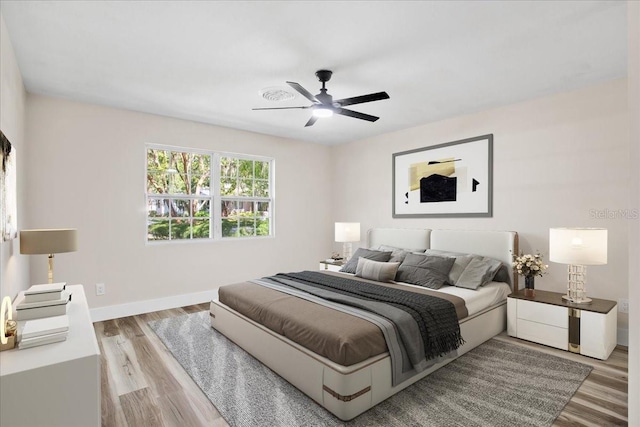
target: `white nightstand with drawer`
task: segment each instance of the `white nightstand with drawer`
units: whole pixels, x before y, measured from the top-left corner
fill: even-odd
[[[614,301],[595,299],[589,304],[571,304],[561,299],[563,294],[552,292],[536,290],[536,297],[525,297],[523,290],[509,296],[507,303],[508,316],[507,323],[507,332],[511,336],[561,349],[604,360],[608,358],[616,345],[617,339],[617,305]]]
[[[324,260],[319,262],[319,270],[324,270],[338,272],[343,267],[345,263],[340,261],[335,262],[331,262]]]

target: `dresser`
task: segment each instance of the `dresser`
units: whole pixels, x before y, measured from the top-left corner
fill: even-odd
[[[569,303],[562,299],[563,293],[535,290],[535,297],[525,297],[524,290],[520,291],[509,296],[507,302],[507,332],[511,336],[530,341],[600,359],[606,360],[616,346],[617,340],[617,302],[594,298],[590,304],[575,304]]]
[[[100,384],[100,353],[89,311],[83,285],[66,286],[72,297],[66,312],[69,318],[69,331],[66,341],[20,350],[14,349],[0,352],[0,426],[42,426],[89,427],[101,425]],[[23,298],[22,293],[16,299],[14,306]],[[20,331],[23,322],[18,322]]]

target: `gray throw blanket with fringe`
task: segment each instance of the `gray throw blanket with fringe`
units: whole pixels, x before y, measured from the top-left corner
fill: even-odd
[[[374,285],[346,278],[310,271],[282,274],[253,281],[255,283],[274,286],[282,285],[302,291],[325,300],[330,307],[333,302],[354,308],[346,311],[364,318],[372,316],[362,315],[361,309],[380,317],[375,323],[382,329],[394,365],[393,386],[437,363],[445,357],[451,357],[463,342],[454,305],[445,299],[394,288]],[[385,328],[386,319],[393,323]]]

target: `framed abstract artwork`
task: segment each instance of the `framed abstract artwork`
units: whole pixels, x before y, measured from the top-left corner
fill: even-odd
[[[11,240],[17,237],[17,197],[16,174],[16,150],[7,139],[2,131],[0,131],[0,233],[3,241]]]
[[[392,188],[393,218],[421,217],[492,217],[492,178],[493,134],[456,141],[392,154],[393,183]]]

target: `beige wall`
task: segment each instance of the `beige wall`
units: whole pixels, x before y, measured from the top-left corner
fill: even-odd
[[[640,67],[640,2],[629,0],[628,5],[629,50],[628,61],[628,93],[630,122],[630,157],[631,171],[630,180],[632,184],[629,192],[631,205],[640,211]],[[630,311],[629,322],[630,326],[629,347],[629,426],[640,426],[640,279],[640,267],[638,263],[640,256],[640,221],[636,220],[630,223],[629,268],[629,283]]]
[[[383,135],[356,142],[333,147],[333,176],[343,176],[344,191],[332,193],[336,218],[361,222],[363,229],[380,226],[414,228],[497,229],[518,231],[520,238],[520,248],[526,252],[540,250],[548,260],[548,235],[550,226],[609,228],[609,261],[607,265],[590,267],[588,274],[588,292],[591,296],[615,300],[628,295],[628,241],[629,221],[624,219],[594,219],[591,214],[593,209],[615,211],[628,208],[629,175],[628,152],[629,148],[626,79],[611,82],[573,92],[555,95]],[[392,153],[490,133],[494,134],[494,197],[492,218],[417,219],[393,219],[391,199]],[[549,274],[535,281],[539,289],[563,292],[566,288],[564,265],[550,263]],[[619,327],[627,329],[627,316],[620,314]]]
[[[90,307],[99,307],[206,291],[222,285],[288,270],[315,269],[319,259],[326,258],[331,242],[330,190],[326,184],[330,169],[330,149],[326,146],[305,143],[163,117],[40,96],[29,95],[27,101],[27,136],[30,142],[28,200],[33,226],[39,228],[74,227],[79,229],[79,252],[56,256],[55,273],[57,278],[85,285]],[[276,201],[276,238],[229,241],[182,243],[147,245],[144,191],[145,177],[145,143],[164,144],[275,157]],[[41,255],[31,260],[31,275],[35,282],[46,280],[46,257]],[[106,284],[106,296],[95,297],[95,285],[98,281]]]
[[[27,223],[25,212],[25,194],[27,171],[26,163],[27,149],[24,136],[25,118],[25,104],[26,94],[21,76],[4,20],[0,14],[0,128],[17,152],[18,227],[22,228]],[[0,240],[0,297],[9,296],[13,299],[20,290],[26,289],[29,283],[28,268],[28,260],[24,257],[19,255],[19,247],[18,238],[4,243]]]

